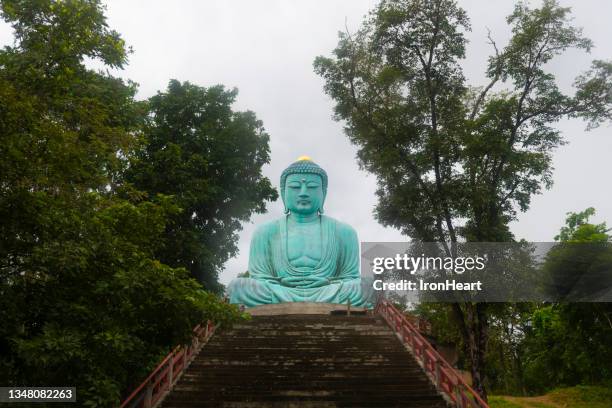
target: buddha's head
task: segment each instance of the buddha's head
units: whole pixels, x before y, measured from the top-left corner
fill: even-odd
[[[294,213],[304,215],[310,215],[318,212],[323,214],[323,205],[325,200],[327,189],[327,173],[307,156],[303,156],[293,163],[282,172],[280,181],[281,193],[286,213]]]

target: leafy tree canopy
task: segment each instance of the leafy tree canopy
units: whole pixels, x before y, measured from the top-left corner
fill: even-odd
[[[573,213],[571,212],[567,214],[566,225],[561,228],[560,234],[554,237],[555,241],[568,242],[606,242],[610,240],[608,233],[611,230],[607,228],[606,223],[594,224],[588,223],[589,218],[595,214],[595,210],[592,206],[583,211],[578,213]]]
[[[146,145],[137,153],[137,159],[129,170],[127,179],[151,197],[160,194],[172,195],[183,211],[171,218],[164,235],[164,244],[157,253],[162,262],[175,267],[184,267],[209,289],[218,291],[217,276],[224,263],[237,252],[237,233],[241,228],[241,223],[248,220],[252,214],[266,212],[265,201],[277,199],[277,193],[268,179],[261,174],[262,166],[269,162],[269,136],[253,112],[235,112],[231,108],[237,94],[236,90],[227,90],[222,86],[207,88],[172,80],[165,92],[160,92],[149,100],[149,118],[145,129]]]
[[[480,88],[468,86],[459,62],[465,57],[465,32],[471,28],[467,14],[452,0],[409,1],[405,0],[382,0],[356,34],[342,33],[333,58],[319,57],[314,62],[315,71],[325,79],[325,90],[335,101],[336,119],[345,121],[348,138],[359,147],[358,156],[363,167],[377,175],[379,201],[376,212],[381,223],[398,228],[414,238],[426,241],[455,241],[459,236],[478,241],[501,241],[513,238],[506,225],[515,217],[516,209],[527,210],[532,196],[551,184],[551,152],[564,141],[552,124],[565,117],[582,117],[593,127],[611,118],[612,86],[612,62],[594,61],[590,71],[576,78],[574,95],[562,94],[546,64],[569,48],[590,49],[592,45],[579,29],[571,25],[570,10],[548,0],[537,10],[519,2],[507,20],[512,29],[512,38],[502,49],[488,36],[494,51],[485,70],[491,82]]]

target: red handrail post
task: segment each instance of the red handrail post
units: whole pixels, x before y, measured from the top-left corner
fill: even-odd
[[[438,359],[437,358],[434,360],[435,368],[434,375],[437,389],[440,389],[442,384],[441,383],[440,367],[440,363]]]
[[[149,383],[146,388],[145,392],[144,403],[144,408],[151,408],[152,404],[152,401],[153,387],[152,383]]]
[[[172,386],[173,382],[173,376],[174,360],[175,359],[171,358],[168,372],[168,382],[167,389],[170,390]]]
[[[458,408],[464,408],[463,405],[463,399],[462,399],[460,383],[458,382],[455,384],[454,385],[455,396],[457,407]]]

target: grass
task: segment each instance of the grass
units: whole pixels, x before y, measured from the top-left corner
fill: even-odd
[[[522,405],[520,405],[514,402],[505,399],[509,397],[499,396],[490,396],[489,399],[489,404],[491,408],[522,408]]]
[[[491,408],[608,408],[612,407],[612,388],[601,387],[597,386],[578,386],[569,388],[557,389],[552,391],[543,396],[531,397],[493,396],[489,397],[489,403]]]

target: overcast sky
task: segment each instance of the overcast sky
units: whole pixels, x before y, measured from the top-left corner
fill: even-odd
[[[271,163],[263,170],[276,187],[283,169],[301,155],[309,155],[329,173],[329,186],[325,213],[355,227],[362,241],[391,241],[406,240],[397,231],[381,227],[373,218],[375,179],[358,169],[355,158],[356,149],[348,142],[340,124],[332,120],[332,101],[322,92],[323,81],[313,73],[312,62],[317,55],[329,56],[337,43],[337,32],[344,29],[346,21],[351,31],[357,30],[365,14],[378,2],[373,0],[250,0],[146,1],[106,0],[109,27],[117,30],[134,50],[128,68],[115,74],[140,83],[139,98],[146,98],[165,88],[171,78],[206,86],[221,84],[240,89],[235,109],[255,111],[271,137]],[[606,126],[587,133],[581,121],[563,121],[558,125],[569,144],[558,149],[554,157],[554,187],[532,200],[531,208],[511,225],[516,237],[534,241],[550,241],[563,224],[566,212],[593,206],[598,211],[594,221],[612,223],[612,127]],[[584,27],[584,33],[595,42],[595,47],[590,55],[572,50],[549,65],[563,90],[570,90],[574,77],[588,68],[592,59],[612,59],[612,1],[601,0],[565,1],[560,4],[572,7],[576,25]],[[513,9],[514,1],[459,0],[471,18],[472,30],[467,36],[470,42],[464,68],[471,85],[485,84],[484,69],[491,48],[486,42],[486,27],[490,29],[499,46],[505,45],[510,33],[504,17]],[[255,225],[283,214],[280,200],[269,205],[269,214],[254,217],[241,233],[239,256],[228,263],[220,281],[225,283],[247,268],[249,241]],[[7,24],[0,24],[0,45],[12,44],[11,32]]]

